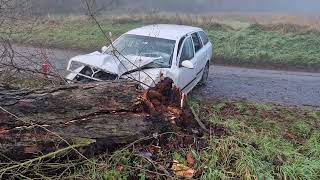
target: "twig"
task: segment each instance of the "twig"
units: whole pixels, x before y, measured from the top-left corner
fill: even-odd
[[[116,58],[127,71],[128,69],[123,63],[120,59],[115,53],[116,52],[122,57],[126,60],[131,64],[137,68],[139,68],[138,66],[133,63],[126,57],[113,46],[113,42],[112,41],[106,34],[98,20],[96,19],[95,14],[90,7],[88,0],[84,0],[87,7],[87,8],[89,15],[94,21],[97,25],[99,29],[102,33],[111,46],[112,48],[115,52],[113,54]],[[145,71],[141,70],[144,74],[145,74],[152,80],[154,84],[156,84],[154,79],[147,73]],[[132,78],[133,80],[138,82],[141,83],[140,80],[135,79],[132,75]],[[150,87],[149,85],[148,87]]]
[[[173,179],[174,177],[164,168],[159,168],[160,165],[156,162],[149,158],[138,154],[134,154],[134,155],[139,157],[142,158],[146,159],[149,163],[150,162],[157,171],[151,171],[146,169],[142,169],[141,167],[141,170],[149,171],[148,172],[157,174],[162,176],[166,176],[171,178]],[[159,169],[165,173],[166,174],[159,173],[158,170]],[[133,168],[138,168],[136,167],[135,167]]]
[[[149,137],[144,137],[137,140],[131,143],[125,147],[118,151],[118,152],[122,152],[128,149],[138,143],[144,141],[156,138],[154,136],[150,137],[152,136],[147,136]],[[165,133],[157,134],[157,137],[164,135],[171,134],[179,135],[177,133],[173,132],[167,132]],[[111,156],[110,156],[109,160],[114,159],[112,158],[116,155],[115,154]]]
[[[193,107],[191,105],[190,108],[194,116],[194,117],[198,124],[205,132],[210,133],[210,132],[206,127],[202,121],[200,119],[198,115],[195,111]]]
[[[51,157],[55,157],[57,155],[69,150],[77,148],[88,145],[89,144],[79,144],[77,145],[72,145],[62,149],[60,149],[54,152],[49,153],[45,155],[32,159],[22,163],[5,168],[1,169],[0,172],[1,173],[0,177],[2,177],[4,174],[6,172],[13,169],[25,166],[34,162]]]

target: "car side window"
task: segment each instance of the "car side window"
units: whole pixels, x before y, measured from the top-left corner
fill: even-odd
[[[204,45],[206,45],[209,41],[208,36],[202,31],[199,32],[199,33]]]
[[[178,44],[178,49],[177,56],[178,56],[181,50],[181,47],[183,43],[185,38],[187,37],[185,36],[181,38]]]
[[[191,35],[193,40],[195,51],[196,52],[198,52],[203,46],[201,41],[198,35],[198,33],[194,33]]]
[[[180,58],[180,64],[183,62],[181,61],[190,60],[194,57],[194,49],[192,41],[190,37],[186,39],[184,44],[183,45]]]

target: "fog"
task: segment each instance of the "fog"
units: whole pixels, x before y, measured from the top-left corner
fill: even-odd
[[[96,0],[96,8],[99,9],[101,14],[126,13],[134,10],[138,12],[151,10],[161,12],[184,13],[202,13],[225,12],[279,12],[290,13],[313,14],[320,14],[320,0],[113,0]],[[82,14],[84,5],[82,0],[31,0],[33,5],[33,11],[37,14],[41,15],[48,14]],[[113,3],[110,5],[110,1]]]
[[[128,7],[135,7],[137,8],[142,7],[153,8],[158,9],[164,11],[176,11],[183,12],[206,13],[214,11],[226,11],[249,12],[286,12],[309,13],[320,13],[320,0],[173,0],[175,1],[169,0],[126,0],[126,3],[122,3]]]

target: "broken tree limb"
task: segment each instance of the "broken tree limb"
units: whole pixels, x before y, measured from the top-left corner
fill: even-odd
[[[201,121],[199,117],[195,111],[193,107],[190,107],[190,109],[193,115],[194,115],[194,119],[196,120],[199,125],[205,132],[210,133],[210,132],[206,127],[202,121]]]
[[[171,131],[185,131],[194,132],[200,129],[194,120],[192,114],[189,109],[181,109],[180,105],[182,96],[181,91],[171,85],[174,83],[170,79],[166,79],[153,88],[147,91],[142,90],[137,83],[126,81],[103,82],[87,84],[76,84],[50,88],[29,90],[12,90],[0,89],[0,105],[2,109],[0,112],[0,154],[16,159],[20,159],[32,155],[39,153],[48,153],[71,144],[75,144],[80,141],[90,141],[97,145],[108,148],[115,146],[127,144],[144,137],[149,136],[155,133],[161,133]]]

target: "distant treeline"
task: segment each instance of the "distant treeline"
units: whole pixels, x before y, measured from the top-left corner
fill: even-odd
[[[320,13],[320,0],[97,0],[92,4],[100,14],[117,13],[126,13],[130,10],[145,10],[150,11],[150,10],[184,13],[207,13],[220,11],[253,12],[293,12],[310,14],[316,13]],[[86,11],[84,0],[28,0],[29,5],[32,7],[32,11],[34,15],[59,14],[84,14]],[[93,0],[89,2],[94,2]]]

